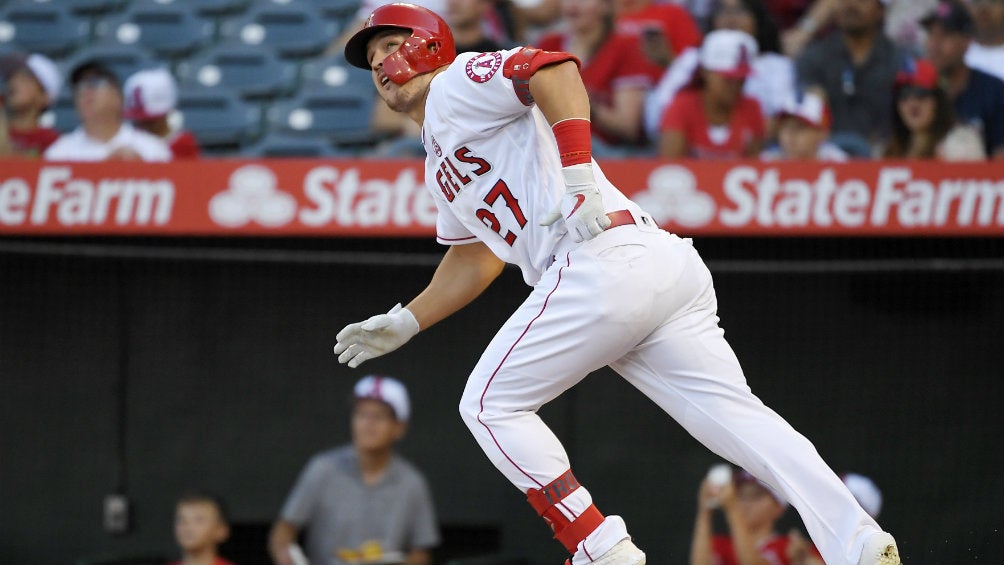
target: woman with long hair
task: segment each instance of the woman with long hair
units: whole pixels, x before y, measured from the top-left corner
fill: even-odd
[[[981,137],[971,128],[956,125],[953,107],[944,90],[938,84],[938,75],[933,65],[924,59],[910,62],[910,68],[900,73],[897,77],[894,93],[894,103],[891,133],[883,155],[887,158],[959,160],[985,160]]]

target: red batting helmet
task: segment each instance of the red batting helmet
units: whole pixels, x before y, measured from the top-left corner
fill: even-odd
[[[396,51],[385,58],[382,64],[384,71],[390,80],[397,84],[403,84],[417,75],[429,72],[452,62],[457,57],[453,36],[446,22],[432,11],[414,4],[392,3],[377,8],[366,21],[363,28],[351,37],[344,49],[346,59],[350,64],[367,70],[371,69],[367,57],[367,45],[369,40],[382,31],[398,29],[410,31],[411,35]]]

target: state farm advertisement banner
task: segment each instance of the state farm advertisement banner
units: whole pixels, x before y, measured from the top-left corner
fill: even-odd
[[[89,164],[59,164],[18,160],[0,162],[0,234],[47,235],[352,236],[434,236],[436,208],[423,183],[422,162],[410,160],[207,160],[161,164],[124,162]],[[1004,235],[1004,166],[997,164],[969,164],[866,162],[842,164],[801,164],[678,162],[651,160],[613,160],[600,163],[609,178],[669,230],[686,235]]]

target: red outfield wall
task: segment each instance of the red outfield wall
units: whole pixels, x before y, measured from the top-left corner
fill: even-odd
[[[161,164],[132,163],[66,164],[28,161],[0,161],[0,234],[70,235],[369,236],[434,236],[436,210],[431,197],[422,185],[422,162],[410,160],[304,160],[207,160]],[[949,164],[929,162],[859,162],[844,164],[776,164],[753,162],[668,162],[653,160],[621,160],[602,163],[608,177],[671,231],[696,235],[893,235],[897,236],[1004,235],[1004,164]]]

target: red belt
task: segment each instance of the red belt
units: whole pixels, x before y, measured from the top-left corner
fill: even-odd
[[[633,225],[637,223],[636,219],[630,211],[625,209],[607,213],[607,216],[611,222],[607,229],[610,229],[626,225]],[[646,218],[642,218],[642,222],[646,224],[651,222]]]

